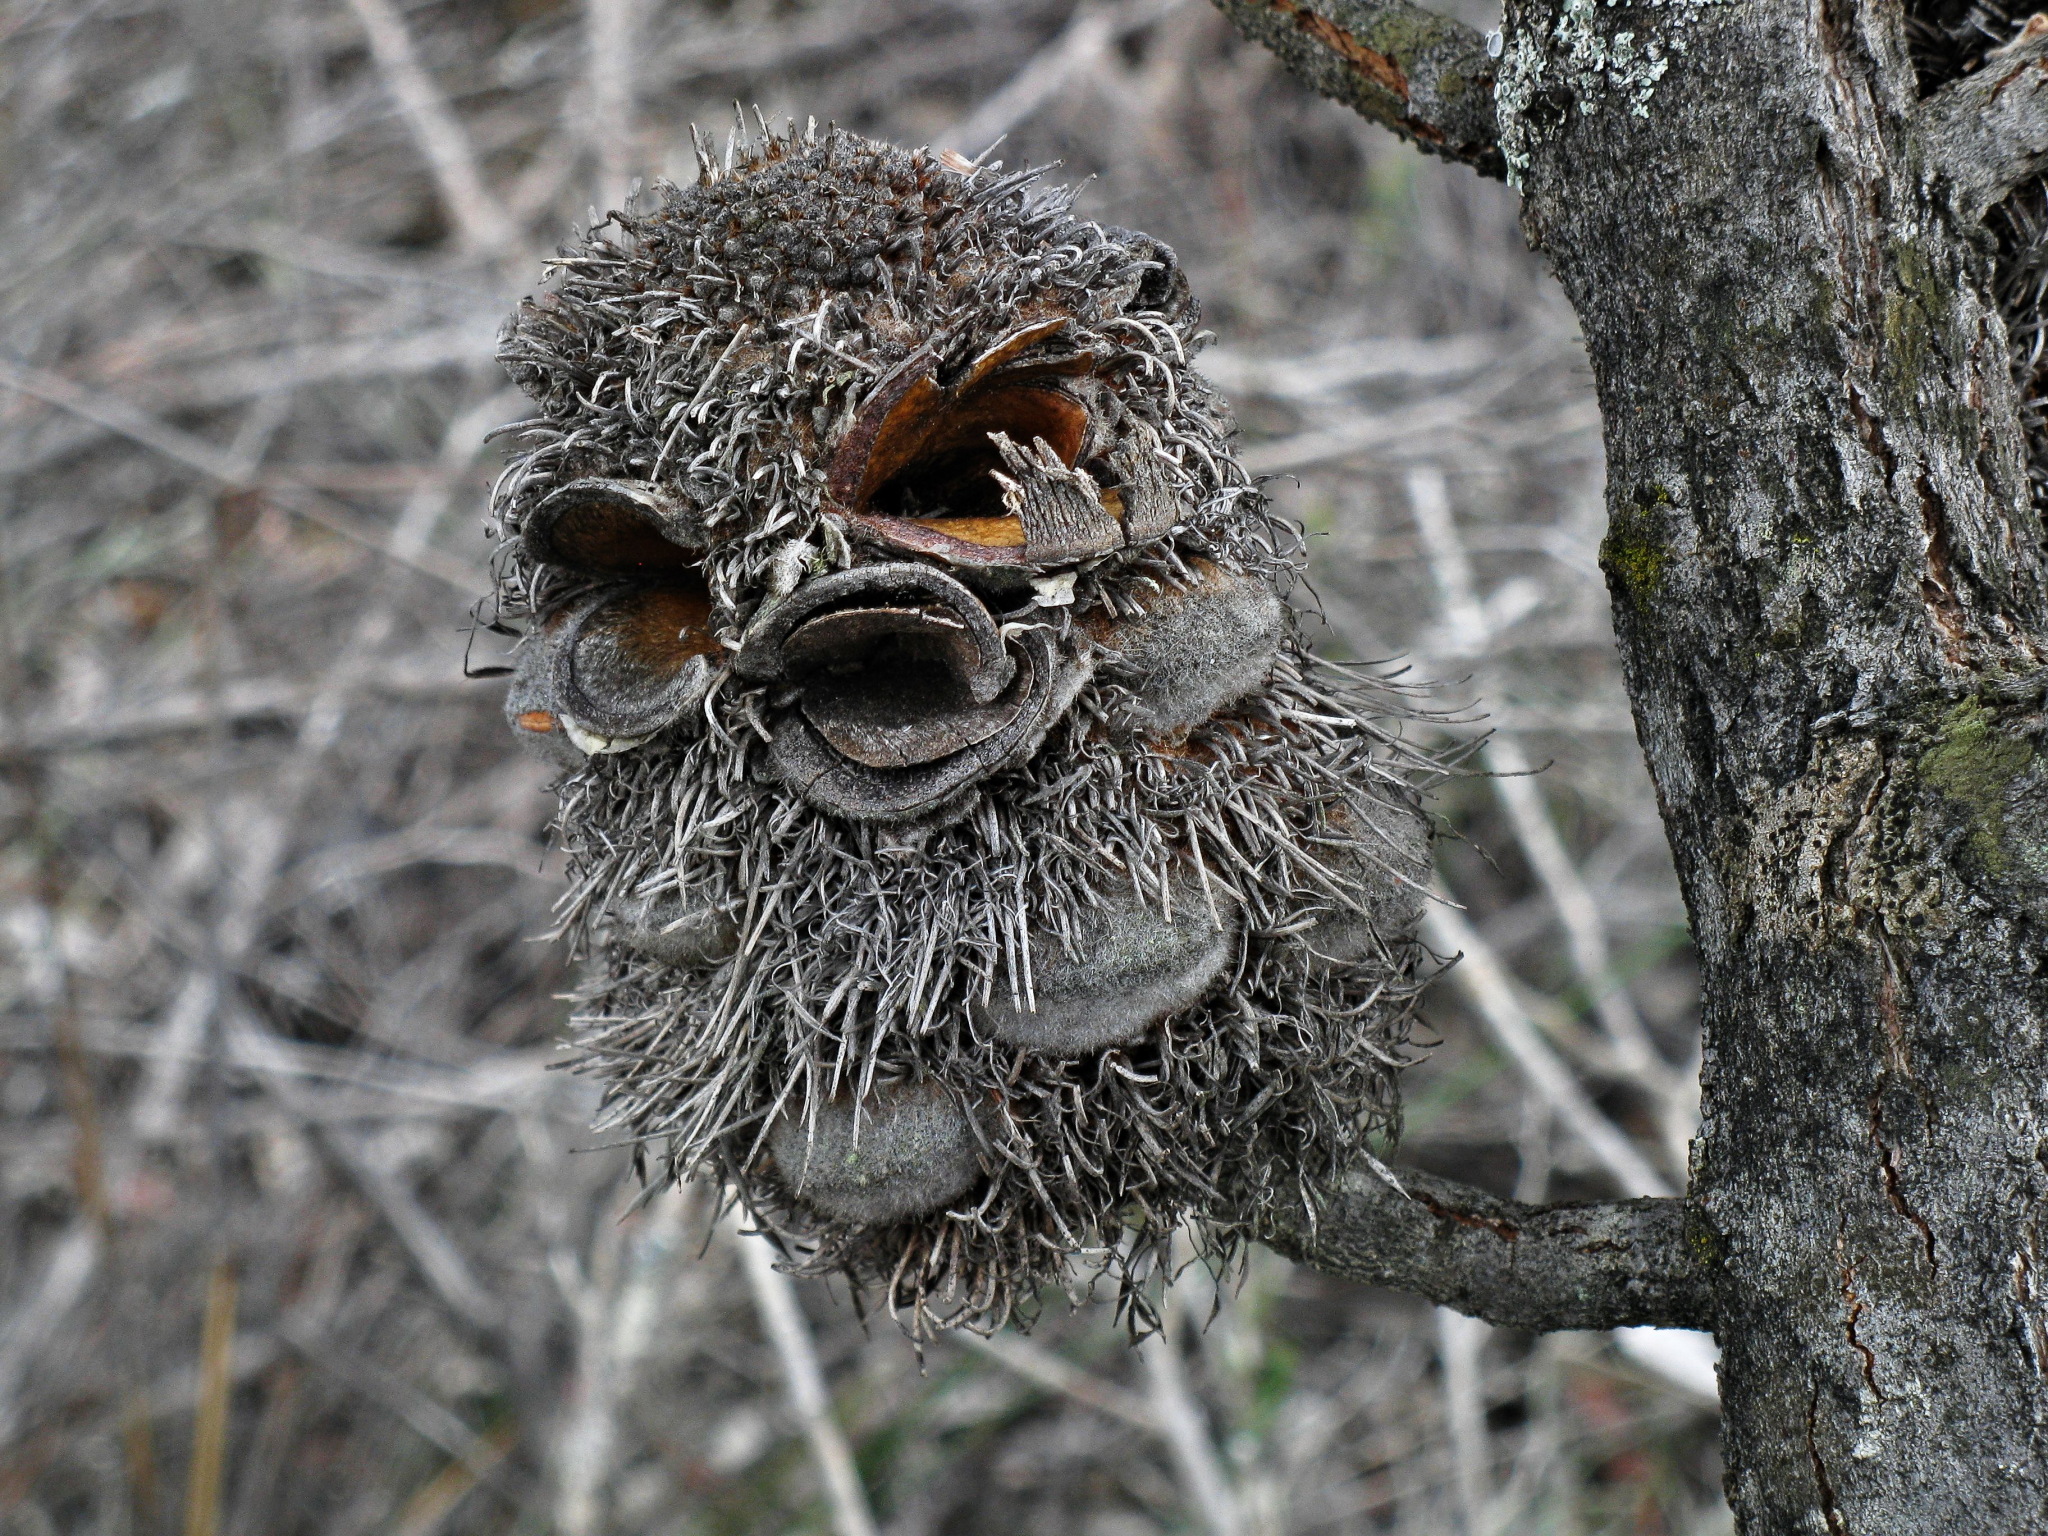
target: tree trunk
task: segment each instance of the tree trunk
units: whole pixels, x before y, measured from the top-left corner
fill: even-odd
[[[1603,551],[1626,678],[1701,956],[1706,1061],[1685,1228],[1706,1271],[1722,1375],[1728,1491],[1743,1533],[2014,1532],[2048,1530],[2048,1277],[2042,1215],[2048,1187],[2048,754],[2043,751],[2048,582],[1983,210],[2039,165],[2045,125],[2041,28],[1926,102],[1919,100],[1897,5],[1511,0],[1498,69],[1499,146],[1524,191],[1524,229],[1553,263],[1582,323],[1605,421],[1610,527]],[[1241,26],[1282,52],[1332,48],[1274,0],[1221,0]],[[1317,0],[1326,30],[1385,9]]]

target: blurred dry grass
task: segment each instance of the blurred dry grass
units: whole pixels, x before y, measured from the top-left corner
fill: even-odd
[[[1191,1286],[1171,1352],[1133,1357],[1098,1307],[1055,1316],[1027,1343],[909,1345],[821,1287],[799,1287],[796,1332],[700,1194],[669,1195],[634,1213],[619,1152],[587,1148],[585,1087],[553,1073],[564,973],[540,932],[553,891],[540,773],[511,754],[491,683],[462,680],[465,608],[483,589],[484,429],[518,411],[489,359],[495,324],[566,229],[641,175],[690,176],[687,123],[724,121],[734,96],[906,142],[986,147],[1098,178],[1083,207],[1176,245],[1222,341],[1208,365],[1239,405],[1251,458],[1312,532],[1328,649],[1409,662],[1490,711],[1494,769],[1555,761],[1547,774],[1454,784],[1442,872],[1471,918],[1436,930],[1472,953],[1430,1010],[1445,1044],[1412,1078],[1406,1160],[1538,1199],[1683,1179],[1696,999],[1679,904],[1616,674],[1595,554],[1602,525],[1598,425],[1567,309],[1520,241],[1508,192],[1424,160],[1300,89],[1196,0],[831,0],[672,4],[649,0],[11,0],[0,8],[0,474],[0,922],[0,1525],[9,1534],[754,1533],[857,1527],[863,1500],[888,1532],[1709,1532],[1727,1529],[1697,1354],[1592,1336],[1514,1337],[1261,1257],[1219,1310]],[[860,1490],[828,1499],[814,1449],[850,1445]],[[807,1435],[785,1380],[808,1351],[823,1372]]]

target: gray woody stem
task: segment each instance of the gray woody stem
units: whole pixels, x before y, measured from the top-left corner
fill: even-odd
[[[1712,1327],[1709,1285],[1712,1249],[1692,1231],[1685,1202],[1671,1197],[1530,1207],[1406,1168],[1399,1173],[1406,1197],[1370,1171],[1352,1171],[1325,1190],[1313,1224],[1295,1207],[1268,1218],[1258,1235],[1279,1252],[1330,1274],[1412,1292],[1500,1326],[1535,1331],[1633,1326]]]
[[[1974,220],[2024,182],[2048,172],[2048,16],[2034,14],[2014,40],[1989,54],[1980,68],[1938,91],[1921,107],[1921,122],[1931,161],[1950,183],[1959,211]]]
[[[1214,0],[1239,32],[1269,49],[1315,90],[1392,129],[1427,152],[1470,165],[1483,174],[1503,179],[1506,167],[1499,148],[1494,102],[1495,64],[1483,35],[1467,25],[1400,0]]]

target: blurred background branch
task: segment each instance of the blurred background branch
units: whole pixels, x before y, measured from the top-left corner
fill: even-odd
[[[498,715],[502,684],[462,680],[504,644],[466,622],[486,584],[480,522],[497,459],[482,435],[525,409],[488,360],[497,324],[567,230],[656,176],[691,177],[688,123],[723,126],[734,100],[912,143],[1064,166],[1091,217],[1153,232],[1177,247],[1219,339],[1202,363],[1236,404],[1250,461],[1310,537],[1304,619],[1330,655],[1388,662],[1484,714],[1490,770],[1446,786],[1434,946],[1467,956],[1430,999],[1431,1056],[1409,1075],[1406,1135],[1382,1155],[1414,1189],[1462,1186],[1487,1202],[1616,1201],[1681,1187],[1696,1073],[1696,986],[1679,903],[1614,665],[1602,578],[1599,425],[1567,308],[1523,246],[1507,190],[1411,150],[1307,89],[1197,0],[81,0],[19,0],[5,11],[0,218],[0,648],[0,1531],[259,1536],[662,1536],[799,1530],[1133,1532],[1722,1532],[1709,1346],[1672,1329],[1534,1335],[1442,1316],[1425,1300],[1258,1253],[1220,1292],[1197,1270],[1179,1278],[1160,1337],[1133,1353],[1103,1305],[1051,1295],[1033,1336],[911,1345],[840,1292],[775,1274],[696,1191],[637,1202],[624,1148],[591,1146],[589,1089],[556,1065],[572,959],[541,943],[555,890],[544,769],[517,758]],[[1468,53],[1498,21],[1477,0],[1444,35]],[[792,1360],[816,1388],[791,1412]]]

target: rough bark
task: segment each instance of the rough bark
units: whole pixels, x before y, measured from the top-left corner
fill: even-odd
[[[1347,1279],[1414,1292],[1500,1326],[1535,1331],[1640,1325],[1703,1328],[1711,1324],[1711,1239],[1689,1219],[1685,1203],[1673,1198],[1536,1206],[1506,1200],[1413,1170],[1401,1171],[1399,1192],[1377,1173],[1360,1170],[1327,1190],[1314,1215],[1290,1209],[1260,1235],[1286,1256]]]
[[[1688,1198],[1709,1262],[1721,1363],[1729,1494],[1744,1533],[2017,1532],[2048,1529],[2048,1326],[2042,1223],[2048,1188],[2048,736],[2043,530],[2026,486],[2023,432],[1979,216],[2015,180],[2039,172],[2048,135],[2037,33],[1926,103],[1918,102],[1897,5],[1848,0],[1792,4],[1511,0],[1497,92],[1502,144],[1532,241],[1550,258],[1580,317],[1605,418],[1610,528],[1603,550],[1624,669],[1699,948],[1704,994],[1703,1118]]]

